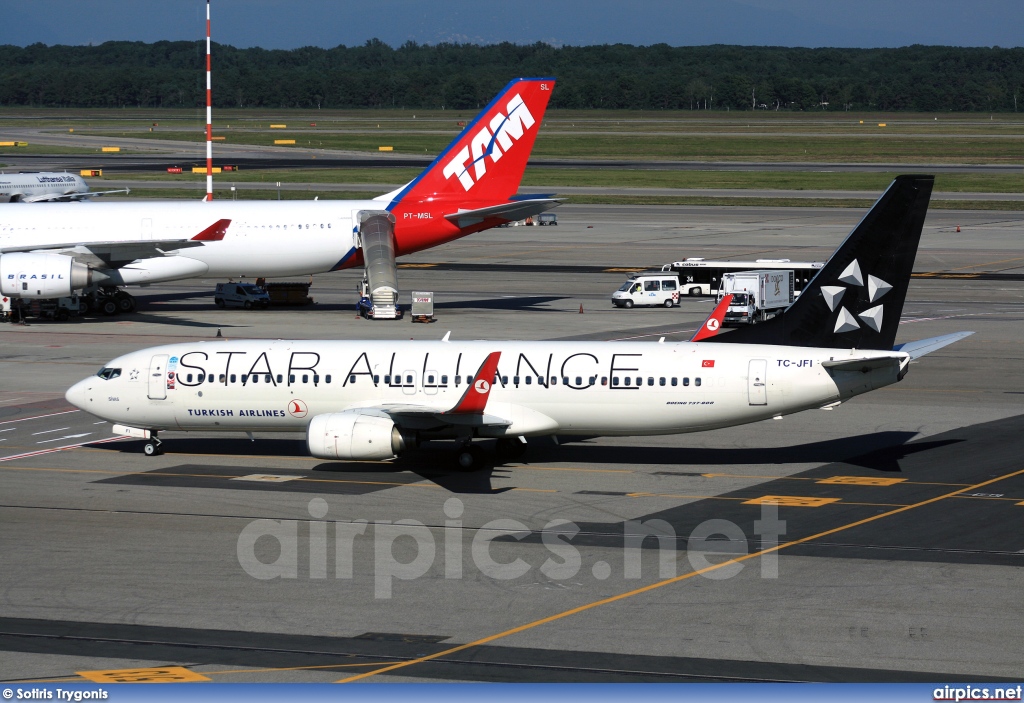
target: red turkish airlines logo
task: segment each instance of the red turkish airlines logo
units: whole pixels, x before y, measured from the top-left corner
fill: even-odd
[[[706,328],[711,331],[717,331],[720,326],[720,322],[714,318],[710,318],[706,324]],[[713,361],[711,365],[713,366]]]
[[[305,403],[301,400],[293,399],[288,403],[288,411],[291,416],[298,418],[302,418],[306,416],[308,412],[308,409]]]
[[[475,391],[480,394],[487,394],[490,388],[490,384],[484,379],[480,379],[475,382],[474,387]]]
[[[715,360],[703,360],[702,363],[702,367],[705,368],[713,368],[715,365]]]

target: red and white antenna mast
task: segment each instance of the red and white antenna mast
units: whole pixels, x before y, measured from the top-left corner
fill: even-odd
[[[210,0],[206,0],[206,159],[207,163],[206,176],[207,191],[205,200],[213,201],[213,174],[212,151],[212,109],[211,86],[211,45],[210,22]]]

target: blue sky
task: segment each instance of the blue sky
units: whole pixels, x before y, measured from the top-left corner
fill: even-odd
[[[214,40],[237,46],[283,49],[307,46],[359,45],[374,36],[395,47],[409,40],[432,44],[446,41],[479,43],[544,41],[557,46],[612,43],[689,45],[724,44],[791,46],[888,47],[922,44],[965,46],[1021,46],[1024,41],[1024,0],[631,0],[333,0],[212,0]],[[0,44],[84,44],[115,40],[157,41],[199,39],[204,33],[205,3],[201,0],[0,0]]]

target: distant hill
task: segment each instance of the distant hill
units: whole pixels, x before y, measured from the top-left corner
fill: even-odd
[[[824,49],[724,46],[687,47],[611,45],[555,48],[548,45],[418,45],[410,42],[396,49],[373,39],[362,46],[268,51],[214,44],[214,101],[218,107],[325,108],[475,108],[486,103],[511,77],[555,75],[560,81],[551,102],[553,108],[750,110],[754,104],[780,110],[843,109],[883,111],[963,111],[1024,112],[1024,49],[915,46],[896,49]],[[189,107],[204,104],[204,42],[108,42],[98,46],[0,46],[0,106],[69,107]]]

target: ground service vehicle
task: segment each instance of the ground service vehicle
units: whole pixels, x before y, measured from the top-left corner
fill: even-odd
[[[902,381],[914,360],[972,334],[961,332],[895,345],[895,341],[934,180],[931,176],[899,176],[856,227],[802,295],[782,313],[762,324],[738,328],[697,342],[591,341],[453,341],[448,334],[441,340],[233,340],[214,343],[185,341],[124,353],[66,391],[69,403],[113,424],[114,434],[143,439],[145,455],[161,453],[160,431],[303,433],[311,456],[328,460],[381,461],[432,440],[455,440],[457,465],[464,469],[480,468],[486,461],[477,439],[495,439],[500,462],[522,455],[528,436],[634,436],[688,433],[735,426],[818,408],[831,408],[854,397]]]
[[[778,270],[755,270],[724,274],[721,283],[718,295],[719,302],[727,295],[733,295],[732,300],[724,316],[725,325],[754,324],[774,317],[794,301],[794,272]]]
[[[693,257],[663,265],[662,270],[678,272],[680,279],[680,287],[683,294],[694,296],[717,294],[724,273],[752,270],[782,269],[794,271],[794,291],[797,296],[823,266],[823,262],[793,262],[788,259],[760,259],[753,261],[717,261]]]
[[[214,295],[214,302],[219,307],[242,307],[246,309],[267,309],[270,305],[271,299],[266,290],[253,284],[228,282],[228,283],[217,283]]]
[[[679,278],[674,272],[660,271],[650,271],[632,275],[618,290],[614,292],[611,299],[614,306],[618,307],[631,308],[635,306],[657,306],[672,307],[679,304]]]

